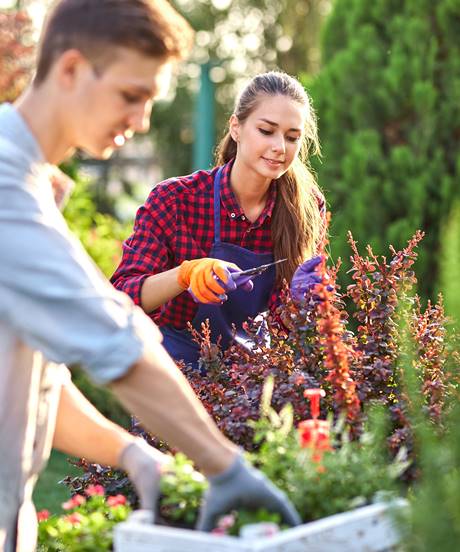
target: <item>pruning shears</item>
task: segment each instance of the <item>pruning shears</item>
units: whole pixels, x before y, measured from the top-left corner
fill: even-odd
[[[288,259],[285,258],[266,264],[251,268],[246,270],[231,272],[230,276],[237,286],[239,287],[249,281],[265,272],[269,268],[278,264],[286,261]]]
[[[229,269],[230,273],[230,277],[235,284],[237,288],[242,286],[247,283],[254,278],[264,273],[267,269],[280,263],[284,262],[288,259],[286,258],[269,263],[248,269],[244,270],[235,270],[232,268]],[[199,302],[189,287],[189,292],[195,302]],[[224,283],[220,281],[220,280],[216,274],[214,274],[214,278],[220,283],[224,286]],[[225,295],[221,295],[220,298],[225,299]]]

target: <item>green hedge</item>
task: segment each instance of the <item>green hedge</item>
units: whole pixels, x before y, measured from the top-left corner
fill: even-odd
[[[389,242],[399,249],[417,228],[427,232],[417,266],[421,291],[426,294],[433,292],[437,279],[440,223],[448,214],[454,199],[459,197],[460,149],[458,143],[460,131],[460,3],[455,0],[337,0],[324,29],[322,46],[323,68],[311,89],[318,115],[323,152],[323,162],[317,166],[319,181],[325,191],[332,213],[331,244],[333,255],[348,259],[346,233],[349,228],[361,243],[371,243],[379,254],[385,252]]]
[[[107,277],[111,276],[120,259],[122,240],[129,235],[132,227],[128,224],[124,225],[110,215],[99,213],[91,194],[91,187],[89,181],[79,177],[73,165],[69,170],[76,183],[72,196],[64,211],[64,215],[69,226],[81,241],[89,254]],[[72,371],[74,382],[77,386],[99,411],[113,421],[125,427],[129,427],[129,417],[112,393],[108,389],[94,385],[83,370],[75,367]]]

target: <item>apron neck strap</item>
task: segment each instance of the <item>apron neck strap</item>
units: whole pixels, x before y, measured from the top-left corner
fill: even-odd
[[[217,172],[214,179],[214,244],[221,242],[221,228],[220,205],[220,197],[221,181],[224,167],[220,167]]]

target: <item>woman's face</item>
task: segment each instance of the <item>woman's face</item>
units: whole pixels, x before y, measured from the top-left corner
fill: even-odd
[[[299,152],[302,140],[305,121],[305,109],[303,105],[283,95],[275,96],[261,96],[255,108],[244,122],[240,123],[234,114],[230,120],[230,130],[232,137],[237,143],[237,160],[251,170],[261,176],[270,180],[277,179],[289,169]]]

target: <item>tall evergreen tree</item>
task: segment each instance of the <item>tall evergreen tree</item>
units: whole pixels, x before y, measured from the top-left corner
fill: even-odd
[[[377,253],[386,253],[389,242],[399,248],[416,229],[423,229],[426,234],[417,268],[421,290],[426,294],[433,294],[437,275],[440,224],[447,217],[454,198],[460,197],[460,0],[336,0],[334,9],[324,28],[322,47],[323,68],[311,88],[318,113],[323,152],[322,163],[317,166],[319,181],[325,191],[332,212],[331,245],[333,255],[348,259],[350,250],[345,242],[348,228],[361,243],[371,243]]]

